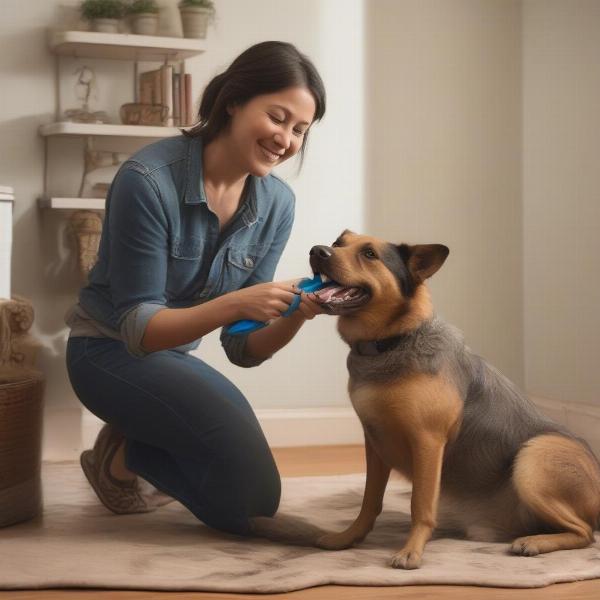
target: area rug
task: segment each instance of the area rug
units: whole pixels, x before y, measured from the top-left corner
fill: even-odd
[[[31,521],[0,529],[0,589],[30,589],[63,587],[263,593],[285,592],[325,584],[372,586],[396,586],[420,584],[453,584],[510,587],[539,587],[558,582],[569,582],[600,577],[600,537],[590,548],[551,553],[534,557],[521,557],[508,554],[506,544],[472,542],[445,537],[442,531],[428,544],[421,569],[411,571],[397,570],[389,566],[391,555],[401,547],[409,528],[410,487],[403,481],[391,480],[386,494],[384,510],[371,534],[356,548],[336,552],[279,544],[265,540],[243,538],[214,531],[201,524],[185,507],[175,502],[151,513],[131,515],[115,515],[104,508],[97,500],[75,461],[43,464],[44,514]],[[285,478],[280,511],[305,518],[322,527],[339,531],[355,518],[362,499],[364,474],[353,475]]]

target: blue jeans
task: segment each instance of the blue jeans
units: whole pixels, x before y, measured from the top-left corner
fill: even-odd
[[[125,437],[125,463],[128,468],[186,506],[198,519],[213,528],[241,535],[248,534],[248,518],[254,516],[272,516],[278,508],[281,490],[279,473],[261,428],[246,398],[226,377],[199,359],[173,350],[158,351],[140,359],[128,353],[123,342],[109,338],[71,337],[67,346],[67,368],[72,387],[83,405],[102,420],[115,426]]]

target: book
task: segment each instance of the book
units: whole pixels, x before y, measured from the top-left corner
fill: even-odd
[[[173,82],[172,80],[173,88],[173,124],[176,126],[181,126],[184,120],[181,113],[181,96],[180,83],[181,75],[178,73],[173,73]]]
[[[138,93],[139,102],[143,104],[153,104],[153,86],[152,82],[153,76],[151,78],[148,73],[141,73],[139,79],[139,95]]]
[[[163,100],[162,96],[161,69],[157,69],[147,72],[141,73],[139,77],[139,101],[143,104],[162,104]]]
[[[187,124],[186,104],[185,95],[185,74],[183,71],[180,76],[180,126],[185,127]]]
[[[173,69],[172,65],[165,64],[160,68],[161,78],[162,100],[162,104],[168,107],[168,110],[164,125],[169,126],[173,126]]]
[[[186,73],[184,77],[185,85],[185,105],[186,125],[193,125],[194,121],[191,84],[192,84],[191,78],[191,74]]]
[[[162,85],[162,73],[161,69],[157,69],[152,71],[153,75],[153,94],[152,98],[154,104],[164,104],[163,92]]]

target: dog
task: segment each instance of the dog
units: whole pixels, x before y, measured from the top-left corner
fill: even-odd
[[[435,315],[426,281],[444,264],[450,250],[442,244],[398,245],[345,230],[331,246],[314,246],[310,252],[310,267],[325,280],[336,283],[311,296],[327,313],[338,316],[338,332],[350,348],[348,359],[350,399],[364,430],[367,473],[362,507],[356,519],[344,532],[328,533],[313,527],[291,526],[285,536],[283,520],[260,518],[252,520],[255,534],[285,541],[299,541],[330,550],[346,549],[364,540],[381,512],[384,493],[392,468],[412,481],[411,530],[403,547],[393,555],[391,563],[394,568],[414,569],[420,567],[426,543],[437,525],[460,531],[468,539],[484,541],[510,541],[512,553],[526,556],[572,548],[584,548],[593,542],[600,515],[600,465],[587,443],[541,414],[510,380],[467,347],[460,331]]]

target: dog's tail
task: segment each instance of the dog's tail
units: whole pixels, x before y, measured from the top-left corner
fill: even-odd
[[[315,547],[317,540],[328,532],[297,517],[283,514],[278,514],[273,517],[252,517],[250,520],[250,535],[289,544],[303,546],[311,546]]]

